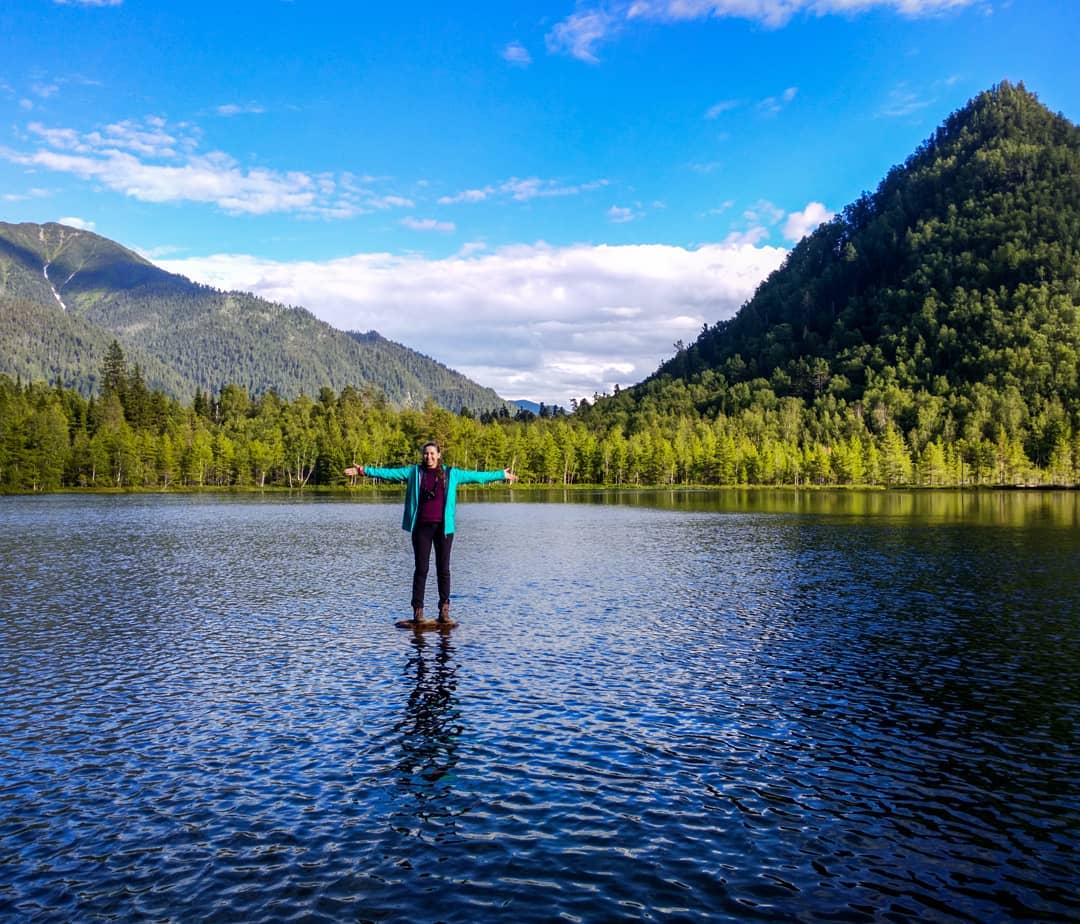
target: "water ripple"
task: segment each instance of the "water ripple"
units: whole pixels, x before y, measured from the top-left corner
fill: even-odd
[[[13,920],[410,921],[1055,920],[1080,917],[1075,881],[1077,672],[1076,533],[1040,519],[1022,530],[937,522],[914,515],[861,517],[575,505],[464,504],[455,552],[455,608],[463,623],[449,638],[395,631],[410,564],[395,506],[351,502],[127,497],[0,499],[0,683],[0,917]]]

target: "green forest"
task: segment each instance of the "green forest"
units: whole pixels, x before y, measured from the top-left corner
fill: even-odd
[[[0,491],[19,492],[91,489],[305,488],[346,486],[342,470],[349,463],[399,465],[417,461],[419,445],[431,438],[441,442],[447,464],[476,469],[514,468],[524,483],[554,485],[827,485],[932,486],[1040,484],[1074,485],[1080,473],[1080,436],[1062,425],[1044,458],[1032,457],[1031,431],[1023,427],[1024,415],[1006,404],[988,409],[987,425],[979,436],[948,440],[935,436],[918,445],[888,420],[878,427],[872,415],[859,416],[822,405],[735,387],[723,408],[706,416],[695,411],[692,391],[682,391],[684,401],[625,413],[617,395],[600,401],[602,410],[584,401],[573,413],[456,414],[430,403],[424,410],[395,410],[376,389],[324,390],[286,402],[272,390],[253,398],[240,386],[227,386],[215,395],[200,394],[188,405],[146,387],[138,367],[129,368],[115,343],[102,370],[103,392],[86,400],[75,390],[41,383],[21,384],[0,374]]]

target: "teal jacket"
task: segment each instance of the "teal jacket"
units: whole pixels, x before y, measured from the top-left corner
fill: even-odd
[[[416,464],[399,468],[383,468],[364,466],[364,475],[392,482],[406,482],[406,492],[402,528],[410,532],[415,528],[419,505],[421,466]],[[444,514],[444,533],[451,534],[455,529],[456,489],[458,485],[472,483],[481,484],[504,480],[504,470],[492,471],[471,471],[443,465],[443,471],[448,473]]]

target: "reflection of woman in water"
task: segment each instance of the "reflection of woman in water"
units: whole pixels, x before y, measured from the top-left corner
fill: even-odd
[[[403,798],[391,816],[391,825],[400,832],[414,835],[428,844],[447,844],[456,840],[456,818],[465,812],[465,807],[456,795],[453,783],[462,729],[462,717],[456,694],[458,665],[449,633],[440,633],[434,652],[424,634],[416,633],[412,638],[413,651],[408,662],[407,671],[413,685],[403,715],[395,726],[400,752],[396,762],[398,792]],[[407,860],[413,855],[411,851],[405,855]]]
[[[442,634],[436,652],[432,655],[423,635],[413,636],[414,653],[409,664],[414,672],[414,687],[410,694],[405,718],[401,722],[403,756],[399,769],[407,776],[417,772],[428,782],[435,783],[450,772],[455,761],[456,740],[460,732],[458,711],[455,697],[457,664],[453,657],[454,649],[447,634]]]
[[[411,625],[417,628],[438,626],[449,629],[457,624],[450,618],[450,556],[455,527],[456,489],[459,484],[515,481],[517,476],[509,470],[493,471],[471,471],[442,465],[440,447],[432,441],[422,446],[422,463],[399,468],[383,468],[367,466],[350,466],[343,471],[348,476],[367,476],[388,481],[407,483],[402,527],[411,533],[415,567],[413,578],[411,603],[413,614]],[[435,549],[439,604],[438,621],[425,620],[424,613],[425,588],[433,545]]]

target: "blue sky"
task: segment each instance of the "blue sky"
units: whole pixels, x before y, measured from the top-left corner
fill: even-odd
[[[506,396],[560,403],[641,380],[703,325],[731,315],[799,237],[877,183],[951,112],[1002,79],[1025,83],[1046,105],[1076,121],[1080,108],[1080,74],[1073,45],[1080,30],[1080,2],[1040,0],[628,0],[532,3],[151,2],[147,0],[3,0],[0,17],[0,221],[66,222],[110,237],[177,273],[308,308],[342,329],[376,330],[455,367]]]

